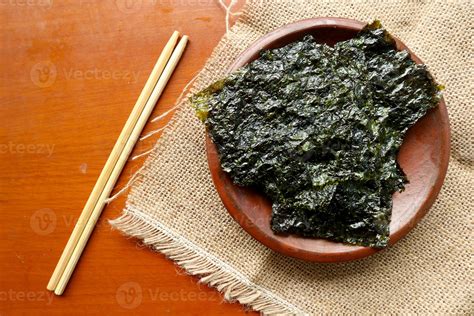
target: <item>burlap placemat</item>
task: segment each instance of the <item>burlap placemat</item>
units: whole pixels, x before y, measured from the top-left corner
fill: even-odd
[[[447,87],[445,97],[450,116],[452,132],[452,153],[447,178],[437,201],[422,222],[406,237],[396,245],[369,258],[349,263],[327,264],[310,263],[286,257],[267,249],[253,239],[228,215],[214,187],[208,168],[205,150],[204,127],[198,120],[188,102],[183,103],[147,161],[141,173],[141,180],[132,187],[123,215],[111,223],[126,234],[137,237],[155,249],[167,255],[191,274],[200,276],[201,281],[216,287],[229,299],[234,299],[264,313],[324,314],[343,313],[473,313],[473,291],[471,226],[473,209],[474,177],[473,125],[472,94],[473,90],[472,39],[472,3],[468,1],[323,1],[261,1],[248,2],[241,18],[221,41],[197,79],[194,91],[223,76],[237,55],[262,35],[287,23],[306,18],[322,16],[348,17],[364,21],[380,19],[389,31],[395,34],[423,60],[437,79]]]

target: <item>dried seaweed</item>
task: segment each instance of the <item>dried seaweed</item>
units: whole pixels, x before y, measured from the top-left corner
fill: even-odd
[[[253,187],[264,192],[272,201],[271,227],[275,233],[290,233],[373,247],[384,247],[388,244],[393,192],[403,190],[407,180],[396,159],[406,131],[431,108],[438,104],[441,87],[436,84],[424,66],[415,64],[406,51],[397,51],[392,38],[377,21],[365,27],[355,38],[337,44],[333,47],[317,44],[311,35],[277,49],[262,51],[258,59],[192,97],[199,117],[204,121],[217,148],[223,170],[229,174],[235,184]]]

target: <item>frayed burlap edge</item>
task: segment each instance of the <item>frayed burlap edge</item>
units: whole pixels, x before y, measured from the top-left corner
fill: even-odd
[[[302,311],[275,295],[251,282],[237,271],[225,263],[188,240],[173,233],[154,219],[140,212],[135,210],[133,206],[128,205],[120,217],[109,222],[112,226],[128,236],[141,239],[145,245],[163,254],[168,258],[172,260],[189,274],[200,278],[199,282],[215,288],[224,295],[224,299],[231,302],[235,301],[263,314],[280,315],[288,314],[303,315]]]
[[[224,295],[224,299],[231,302],[236,300],[241,304],[261,313],[271,315],[302,315],[306,314],[301,310],[263,288],[251,282],[236,270],[188,240],[175,234],[154,219],[137,210],[128,202],[121,216],[113,220],[109,220],[110,225],[127,236],[137,238],[152,249],[161,253],[185,270],[188,274],[199,277],[199,282],[215,288]],[[187,98],[210,83],[200,79],[201,75],[207,68],[207,63],[195,78],[196,80],[183,100],[178,100],[175,113],[167,125],[143,166],[133,175],[132,179],[123,190],[137,186],[141,181],[142,172],[146,170],[148,165],[159,151],[160,143],[165,141],[167,134],[172,132],[174,124],[182,113],[182,108],[188,104]],[[228,41],[228,36],[232,36],[234,27],[239,26],[245,19],[248,3],[242,10],[242,17],[221,40],[219,44],[213,51],[208,60],[212,60],[219,48]]]

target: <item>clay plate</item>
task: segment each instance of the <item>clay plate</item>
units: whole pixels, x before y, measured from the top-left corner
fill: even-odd
[[[450,131],[447,111],[443,98],[437,108],[433,109],[410,129],[404,141],[398,156],[398,161],[410,181],[404,192],[393,194],[393,210],[390,228],[390,245],[394,244],[409,232],[426,213],[434,202],[440,190],[447,170],[450,148]],[[367,247],[353,246],[321,239],[304,238],[293,235],[275,235],[270,228],[271,204],[261,193],[234,185],[228,175],[221,169],[215,145],[207,135],[207,153],[209,166],[215,186],[226,208],[231,215],[247,232],[264,245],[280,253],[305,260],[321,262],[335,262],[359,259],[373,254],[379,250]],[[340,18],[315,18],[297,22],[280,28],[266,35],[255,42],[238,57],[228,71],[231,72],[258,58],[259,50],[281,47],[293,41],[300,39],[306,34],[312,34],[318,42],[330,45],[353,37],[364,27],[365,23],[353,20]],[[396,39],[398,49],[405,49],[409,51],[413,60],[418,63],[423,63],[403,43]]]

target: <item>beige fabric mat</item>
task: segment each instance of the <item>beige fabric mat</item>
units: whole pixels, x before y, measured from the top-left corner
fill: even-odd
[[[472,97],[473,89],[472,40],[473,14],[471,1],[357,1],[270,1],[256,0],[247,4],[242,17],[221,41],[197,79],[194,91],[221,77],[239,53],[262,35],[287,23],[306,18],[322,16],[349,17],[364,21],[380,19],[389,31],[396,35],[414,51],[428,66],[437,79],[447,87],[445,95],[452,127],[452,152],[447,178],[437,201],[422,222],[406,237],[394,246],[369,258],[354,262],[334,264],[309,263],[286,257],[267,249],[254,240],[235,223],[227,213],[214,187],[208,168],[205,150],[204,127],[198,120],[187,102],[181,105],[171,124],[157,144],[141,173],[141,180],[133,187],[122,216],[110,223],[128,235],[138,237],[155,249],[166,254],[191,274],[199,275],[202,281],[221,290],[227,299],[236,300],[264,313],[323,314],[350,313],[409,313],[466,314],[473,313],[472,232],[474,181],[474,139]]]

